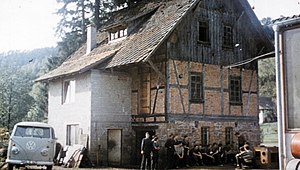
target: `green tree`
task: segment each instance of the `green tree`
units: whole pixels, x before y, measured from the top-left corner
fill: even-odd
[[[269,59],[260,60],[259,63],[259,79],[260,95],[262,96],[276,98],[276,81],[275,62],[275,58],[267,58]]]
[[[34,99],[34,102],[29,109],[26,116],[22,119],[25,121],[38,121],[40,122],[45,121],[47,120],[48,106],[48,95],[47,90],[48,92],[48,87],[47,83],[43,82],[38,82],[34,84],[30,93],[29,92],[30,96]]]
[[[275,63],[275,59],[273,58],[267,58],[269,59],[264,59],[259,61],[258,63],[259,73],[259,79],[260,95],[263,96],[268,97],[272,97],[274,100],[276,97],[276,80]],[[265,18],[264,17],[261,21],[263,28],[269,39],[273,42],[274,42],[274,32],[271,26],[272,26],[272,19],[269,17]]]
[[[7,129],[11,129],[14,124],[22,120],[26,115],[29,109],[33,102],[33,98],[28,94],[31,89],[32,84],[32,77],[28,73],[21,70],[12,69],[8,67],[6,70],[2,69],[0,73],[0,102],[1,118],[0,120],[2,127],[7,127]]]
[[[274,32],[272,28],[273,23],[271,18],[269,17],[265,18],[264,17],[261,21],[261,23],[265,32],[270,40],[273,42],[274,42]]]
[[[48,70],[47,64],[49,59],[56,53],[56,48],[44,48],[30,51],[13,51],[6,53],[0,54],[0,117],[0,127],[7,127],[11,128],[17,122],[24,120],[40,121],[44,120],[47,112],[47,83],[40,83],[34,84],[34,81],[39,75]]]

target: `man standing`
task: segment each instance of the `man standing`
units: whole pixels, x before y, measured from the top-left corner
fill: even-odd
[[[174,139],[174,135],[172,134],[170,134],[168,139],[167,140],[165,144],[165,146],[167,150],[167,164],[166,168],[168,169],[172,169],[174,165],[174,154],[175,150],[174,146],[175,142]]]
[[[151,169],[153,170],[157,170],[158,168],[158,160],[159,156],[160,146],[158,142],[158,138],[156,135],[152,140],[153,144],[152,157],[152,164],[151,168],[152,167]]]
[[[246,142],[245,137],[241,134],[238,132],[235,133],[235,134],[237,137],[237,141],[238,149],[239,149],[244,146],[244,145]]]
[[[183,160],[184,162],[184,166],[189,167],[190,161],[190,156],[189,158],[190,152],[189,154],[190,149],[189,146],[190,148],[189,137],[186,135],[185,135],[182,143],[184,148],[184,156]]]
[[[150,138],[150,135],[147,131],[145,134],[145,138],[142,139],[141,148],[142,160],[141,165],[141,169],[148,169],[150,170],[151,168],[151,153],[153,146],[152,142]]]

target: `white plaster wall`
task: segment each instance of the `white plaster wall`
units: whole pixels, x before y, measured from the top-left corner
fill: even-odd
[[[66,128],[67,124],[79,124],[80,131],[84,134],[89,134],[90,125],[91,119],[90,114],[91,116],[91,107],[90,76],[90,72],[86,72],[88,73],[78,75],[75,77],[68,77],[67,79],[75,78],[75,83],[76,81],[75,88],[76,93],[75,96],[75,102],[73,103],[62,104],[62,90],[63,84],[62,86],[63,81],[62,79],[58,79],[49,83],[48,104],[48,123],[54,127],[59,142],[65,146],[66,142]]]

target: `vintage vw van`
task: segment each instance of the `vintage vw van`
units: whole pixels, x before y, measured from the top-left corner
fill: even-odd
[[[54,130],[51,126],[45,123],[35,122],[20,122],[15,125],[11,134],[7,153],[7,157],[6,161],[8,164],[8,170],[12,170],[14,166],[21,167],[19,166],[31,165],[46,166],[48,170],[53,168],[53,160],[55,152],[55,148],[56,142]]]

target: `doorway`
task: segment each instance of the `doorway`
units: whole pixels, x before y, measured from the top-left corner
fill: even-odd
[[[137,130],[136,128],[136,157],[137,155],[136,160],[137,160],[136,165],[140,165],[142,157],[141,152],[141,144],[142,140],[145,136],[145,134],[147,131],[150,135],[150,139],[154,134],[155,136],[155,130],[150,129],[152,130],[141,129]]]
[[[113,166],[117,166],[121,165],[122,155],[122,130],[120,129],[108,129],[108,137],[107,141],[108,147],[107,153],[108,151],[108,165]]]

